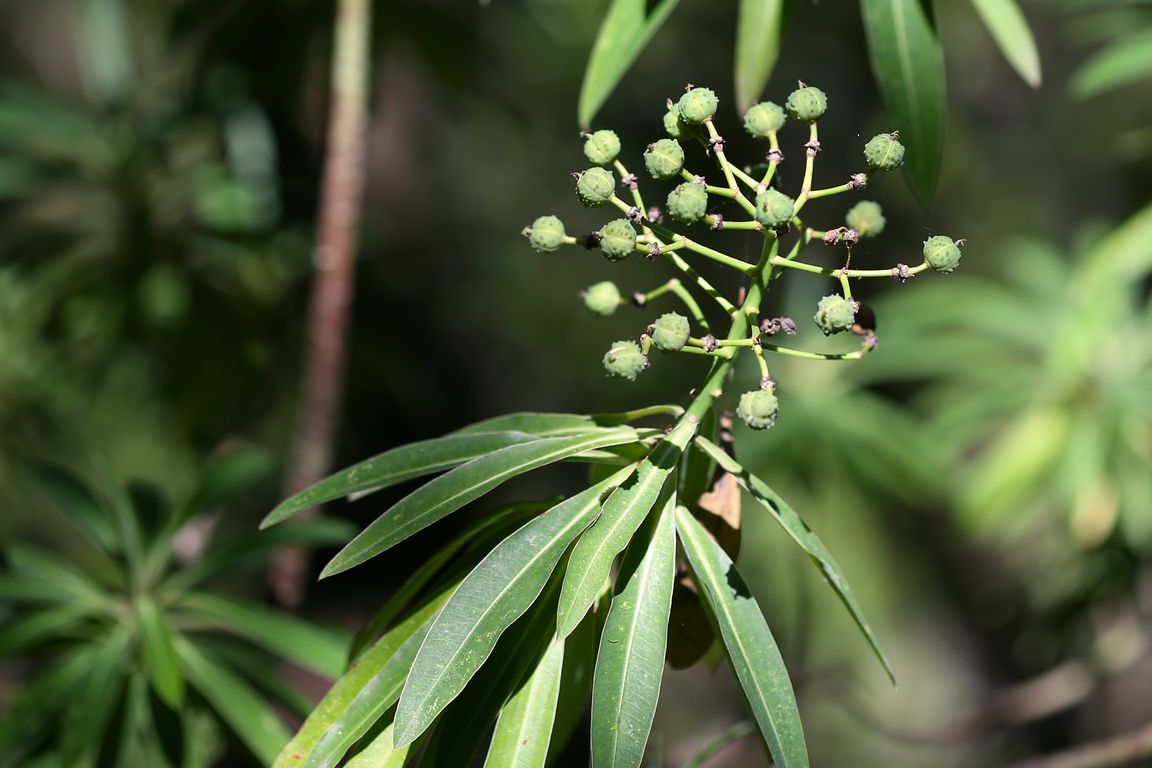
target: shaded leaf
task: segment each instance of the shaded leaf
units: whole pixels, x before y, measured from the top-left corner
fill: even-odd
[[[687,574],[676,580],[673,590],[668,633],[667,660],[670,666],[675,669],[684,669],[691,666],[704,657],[715,641],[715,635],[710,618],[702,603],[695,585]]]
[[[757,102],[768,81],[779,54],[784,16],[784,0],[740,0],[738,17],[734,67],[736,104],[739,111],[743,112]]]
[[[648,0],[613,0],[600,28],[586,67],[578,104],[578,122],[582,128],[587,128],[598,111],[638,57],[649,40],[676,6],[679,0],[656,0],[653,4]]]
[[[407,744],[420,734],[459,693],[490,655],[504,630],[523,615],[539,596],[570,543],[597,517],[602,497],[631,474],[629,468],[559,504],[507,537],[468,575],[437,618],[414,661],[395,718],[397,743]]]
[[[1077,70],[1071,81],[1071,93],[1078,98],[1087,98],[1141,81],[1152,77],[1152,30],[1142,30],[1115,40],[1090,58]]]
[[[0,635],[0,659],[35,648],[47,640],[68,633],[70,629],[87,618],[91,613],[87,608],[69,604],[62,606],[33,612],[18,620],[6,623]]]
[[[521,431],[538,437],[556,436],[584,431],[593,431],[599,428],[618,426],[648,417],[661,416],[679,417],[683,412],[683,408],[675,405],[657,405],[625,412],[585,415],[556,413],[522,412],[508,414],[484,420],[457,430],[451,434],[464,434],[482,432]]]
[[[114,628],[100,643],[94,653],[85,678],[75,688],[73,698],[66,714],[62,733],[60,758],[63,764],[75,768],[94,765],[106,735],[106,727],[115,709],[115,704],[126,676],[123,667],[131,636],[123,626]]]
[[[171,527],[177,529],[186,522],[197,515],[211,511],[269,474],[274,467],[268,452],[254,448],[245,448],[227,454],[213,460],[202,472],[197,486],[189,498],[179,508],[174,515]]]
[[[1034,88],[1041,84],[1041,65],[1035,41],[1028,23],[1015,0],[972,0],[974,6],[1005,57],[1024,81]]]
[[[905,175],[911,189],[924,204],[933,197],[938,178],[942,152],[945,84],[942,52],[923,0],[861,0],[865,30],[867,34],[873,70],[887,106],[889,119],[907,148],[905,160]]]
[[[712,612],[730,660],[776,766],[780,768],[804,768],[809,764],[802,728],[791,683],[778,648],[758,605],[731,560],[684,506],[676,509],[676,524],[680,539],[699,586]]]
[[[675,571],[675,496],[667,500],[659,514],[653,516],[646,535],[636,536],[625,553],[617,580],[617,589],[601,637],[595,672],[592,705],[592,763],[593,767],[636,768],[641,764],[656,709],[665,659],[671,601]]]
[[[756,725],[748,721],[744,721],[735,724],[714,738],[708,741],[688,762],[684,764],[683,768],[702,768],[708,760],[730,745],[756,732]]]
[[[29,477],[38,488],[53,501],[55,506],[70,517],[104,549],[113,552],[119,552],[121,547],[112,519],[86,484],[74,474],[61,467],[43,462],[30,462],[26,466]]]
[[[700,496],[697,506],[706,514],[700,518],[702,523],[731,558],[736,559],[739,553],[741,538],[741,520],[742,506],[741,495],[737,480],[731,473],[723,472],[709,491]]]
[[[655,504],[695,429],[695,424],[683,422],[653,448],[648,457],[637,466],[634,474],[609,495],[604,502],[602,513],[595,524],[584,533],[574,548],[565,575],[558,611],[557,627],[559,635],[566,636],[575,628],[598,595],[616,557],[626,546]]]
[[[165,617],[150,597],[146,595],[140,595],[132,602],[138,626],[139,639],[145,670],[154,690],[161,699],[175,710],[179,708],[184,692],[184,680],[179,659],[176,652],[173,635]]]
[[[485,768],[545,768],[557,707],[564,657],[565,640],[557,638],[553,640],[529,678],[501,709],[485,762]]]
[[[403,768],[412,744],[399,748],[395,748],[393,742],[393,724],[390,724],[375,737],[361,750],[345,764],[345,768]]]
[[[891,680],[895,684],[894,673],[871,628],[865,618],[841,569],[823,543],[796,512],[763,481],[748,471],[716,445],[698,438],[697,443],[714,456],[723,468],[734,475],[742,487],[759,503],[767,509],[781,526],[808,555],[813,564],[818,568],[849,612]]]
[[[331,576],[358,565],[483,495],[507,480],[534,469],[559,461],[587,450],[636,441],[636,432],[627,427],[587,434],[543,439],[504,448],[475,459],[428,483],[407,496],[374,521],[336,555],[323,569],[321,577]]]

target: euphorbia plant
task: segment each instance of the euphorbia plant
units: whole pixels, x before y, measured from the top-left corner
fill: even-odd
[[[892,672],[841,571],[818,538],[768,484],[742,467],[717,437],[726,421],[720,405],[741,353],[756,358],[759,383],[739,396],[735,414],[752,430],[773,426],[779,411],[769,361],[774,353],[830,360],[858,359],[877,346],[872,326],[851,293],[853,279],[908,278],[930,269],[950,273],[961,259],[958,245],[946,236],[929,237],[915,266],[897,262],[891,269],[854,269],[849,264],[852,246],[883,231],[884,218],[877,204],[863,201],[849,211],[844,225],[815,230],[801,218],[808,201],[864,189],[873,173],[898,167],[905,153],[896,133],[877,135],[864,146],[865,169],[836,186],[814,187],[814,164],[821,147],[817,125],[828,104],[824,92],[802,84],[782,107],[765,101],[746,112],[745,129],[768,145],[762,170],[733,165],[713,120],[718,100],[708,88],[688,88],[663,119],[668,136],[647,147],[642,160],[652,178],[680,180],[662,209],[646,206],[638,180],[620,160],[620,141],[610,130],[586,135],[585,154],[593,166],[577,175],[576,192],[586,206],[613,206],[622,216],[579,242],[554,215],[539,217],[525,232],[535,250],[548,253],[570,244],[597,247],[610,262],[639,254],[669,264],[675,276],[654,289],[632,295],[641,308],[667,296],[680,300],[688,315],[665,311],[638,338],[615,341],[602,359],[610,375],[632,380],[648,367],[653,350],[707,358],[710,370],[686,406],[660,405],[608,416],[521,412],[476,423],[441,438],[396,448],[338,473],[281,504],[264,522],[268,526],[327,500],[368,493],[414,478],[445,471],[395,504],[344,547],[322,572],[330,577],[361,564],[522,473],[563,460],[591,464],[589,487],[562,501],[512,508],[486,518],[440,551],[388,602],[354,645],[353,663],[277,760],[279,766],[331,766],[353,753],[350,765],[467,765],[491,731],[486,766],[545,765],[551,744],[566,741],[591,695],[591,757],[594,766],[639,766],[651,728],[666,657],[678,665],[694,662],[708,648],[667,647],[672,604],[684,618],[698,599],[697,621],[715,627],[776,766],[807,766],[807,753],[791,683],[767,623],[733,563],[732,538],[700,502],[715,482],[737,484],[768,512],[807,554],[839,596],[887,671]],[[790,270],[834,278],[840,289],[820,300],[812,319],[825,334],[856,333],[860,344],[848,352],[809,351],[777,344],[772,337],[796,331],[791,317],[761,317],[761,306],[774,282]],[[777,135],[789,117],[807,128],[803,180],[795,198],[772,186],[784,157]],[[754,264],[686,236],[681,226],[699,225],[756,237],[762,246]],[[727,298],[691,265],[695,259],[709,260],[744,276],[739,297]],[[684,144],[699,140],[723,177],[713,184],[686,168]],[[586,306],[603,316],[625,303],[614,284],[604,281],[584,292]],[[801,259],[814,240],[838,255],[839,266],[823,266]],[[729,326],[717,336],[698,301],[713,302]],[[708,209],[717,199],[743,212],[728,219]],[[691,618],[673,620],[678,635],[692,635]]]

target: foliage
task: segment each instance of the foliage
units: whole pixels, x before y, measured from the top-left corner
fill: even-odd
[[[125,488],[100,469],[95,487],[69,471],[45,463],[30,467],[30,476],[66,518],[48,545],[13,544],[3,550],[8,567],[0,575],[0,608],[7,624],[0,636],[0,660],[25,679],[7,705],[0,731],[0,765],[119,766],[210,766],[219,758],[224,738],[237,739],[256,760],[267,765],[288,737],[273,703],[298,711],[309,707],[307,699],[279,678],[281,659],[320,675],[334,676],[341,671],[347,639],[339,632],[279,614],[255,602],[229,594],[228,582],[260,565],[275,548],[286,545],[322,545],[344,537],[346,526],[335,521],[319,521],[263,535],[251,533],[233,538],[213,537],[194,558],[181,563],[181,550],[198,537],[210,536],[211,517],[268,468],[266,457],[246,449],[222,457],[207,468],[197,489],[168,507],[144,488]]]
[[[592,761],[595,766],[640,766],[648,740],[668,645],[674,591],[710,617],[772,758],[779,766],[806,766],[808,757],[791,682],[766,620],[734,563],[738,522],[724,504],[706,501],[715,485],[741,486],[805,552],[844,604],[890,675],[890,668],[840,568],[817,536],[776,492],[716,443],[715,410],[741,351],[758,361],[759,387],[741,396],[737,415],[754,430],[773,426],[778,408],[768,355],[826,360],[857,359],[875,347],[875,338],[851,290],[852,279],[907,279],[930,269],[949,273],[960,259],[959,246],[940,235],[925,242],[923,264],[878,270],[822,267],[800,259],[813,240],[848,252],[864,235],[847,225],[819,231],[805,225],[799,214],[809,201],[859,190],[878,170],[897,168],[905,151],[893,135],[881,134],[864,151],[867,169],[837,187],[813,188],[815,159],[821,148],[817,123],[828,105],[823,92],[807,86],[788,96],[787,110],[807,134],[803,183],[795,200],[771,187],[783,158],[777,134],[785,119],[781,108],[763,104],[745,120],[748,130],[770,142],[772,161],[756,177],[730,162],[712,118],[718,102],[710,90],[689,88],[664,121],[667,132],[688,143],[698,138],[716,161],[725,183],[713,186],[684,167],[684,151],[672,138],[649,146],[644,159],[653,177],[684,179],[668,196],[668,217],[683,224],[706,223],[713,230],[751,231],[763,245],[755,265],[665,226],[662,209],[646,206],[637,180],[618,157],[621,142],[608,130],[587,136],[585,152],[589,160],[614,169],[633,200],[617,198],[615,176],[599,165],[577,175],[577,196],[589,207],[611,205],[626,215],[583,239],[615,264],[638,252],[667,262],[679,276],[633,299],[642,308],[666,295],[681,301],[692,319],[666,312],[638,340],[617,341],[603,359],[609,374],[634,380],[658,353],[705,357],[712,366],[687,409],[667,405],[602,416],[521,413],[490,419],[443,437],[394,449],[338,473],[282,503],[264,520],[267,527],[326,500],[375,492],[407,480],[446,471],[403,498],[353,538],[323,569],[329,577],[359,566],[520,474],[560,461],[591,463],[591,486],[523,523],[507,514],[496,517],[519,525],[470,570],[446,568],[443,552],[387,605],[366,636],[380,638],[360,655],[277,759],[277,766],[333,765],[349,754],[404,757],[426,738],[419,765],[466,765],[494,726],[487,765],[544,765],[549,742],[568,738],[557,713],[582,707],[588,688],[557,682],[583,626],[599,641],[591,690]],[[768,337],[797,330],[791,317],[755,319],[770,287],[788,270],[835,278],[840,291],[822,299],[814,321],[826,336],[851,330],[860,337],[857,350],[845,352],[814,352],[771,343]],[[555,216],[543,216],[523,231],[535,249],[546,254],[578,242]],[[716,263],[745,277],[748,286],[738,303],[730,302],[684,258]],[[717,339],[693,291],[731,324],[723,339]],[[738,208],[747,219],[706,212],[708,203]],[[607,306],[590,305],[594,314],[609,315],[622,300],[615,290]],[[677,653],[687,665],[699,659],[707,647]],[[662,430],[633,424],[654,418],[670,420]],[[868,218],[874,235],[883,227],[878,206]],[[474,532],[448,546],[458,551]],[[591,607],[609,606],[602,620]],[[426,598],[402,610],[422,590]],[[438,588],[425,588],[440,570]]]

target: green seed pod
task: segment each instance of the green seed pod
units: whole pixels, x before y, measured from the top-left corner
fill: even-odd
[[[629,340],[622,340],[614,343],[608,352],[604,355],[603,362],[605,368],[610,375],[632,381],[648,366],[648,360],[642,353],[640,347],[636,342]]]
[[[617,158],[621,149],[620,141],[616,133],[610,130],[599,130],[587,136],[583,147],[585,156],[593,165],[604,166],[611,165]]]
[[[924,259],[932,269],[944,273],[950,273],[955,270],[961,259],[961,252],[958,244],[947,236],[937,235],[930,238],[924,242],[923,251]]]
[[[837,294],[833,294],[824,297],[819,301],[814,320],[823,333],[828,336],[851,329],[855,320],[855,305],[853,301]]]
[[[673,218],[684,223],[693,223],[702,219],[706,213],[708,198],[706,190],[701,186],[692,182],[686,182],[679,185],[670,192],[667,198],[666,209]]]
[[[609,316],[613,314],[621,303],[620,293],[616,285],[610,281],[603,281],[590,286],[581,293],[586,308],[595,314],[603,316]]]
[[[769,229],[776,229],[787,225],[792,219],[794,215],[794,203],[793,199],[775,189],[767,189],[757,194],[755,202],[755,218],[760,224]]]
[[[694,129],[686,124],[681,117],[678,107],[675,105],[671,105],[665,114],[663,120],[663,125],[667,134],[674,139],[691,139]]]
[[[778,400],[774,393],[768,390],[753,390],[741,395],[737,409],[737,416],[749,427],[756,430],[761,430],[769,428],[775,424],[778,413]]]
[[[606,259],[615,262],[626,258],[633,253],[636,245],[637,235],[633,225],[625,218],[610,221],[598,232],[601,250]]]
[[[609,201],[614,194],[615,178],[610,171],[597,167],[592,167],[578,175],[576,188],[579,199],[585,206],[592,207],[601,205]]]
[[[669,179],[679,174],[683,166],[685,158],[684,152],[680,144],[675,139],[665,138],[652,144],[644,151],[644,160],[647,169],[653,178],[660,179]]]
[[[847,225],[858,232],[861,237],[877,236],[882,233],[886,224],[886,219],[879,204],[872,201],[865,200],[859,202],[847,212],[845,219]]]
[[[689,323],[686,317],[674,312],[663,314],[655,323],[651,335],[654,345],[663,351],[672,352],[678,351],[686,345],[690,335]]]
[[[864,156],[870,168],[874,170],[892,170],[901,166],[904,158],[905,148],[898,140],[898,135],[894,133],[888,134],[878,134],[868,141],[864,148]]]
[[[755,138],[767,139],[784,125],[786,118],[784,110],[778,105],[772,102],[762,102],[752,106],[744,115],[744,126],[748,133]]]
[[[707,88],[692,88],[684,93],[679,100],[677,107],[681,117],[685,123],[692,125],[701,124],[712,118],[718,107],[718,99],[713,91]]]
[[[786,102],[786,108],[788,113],[793,119],[808,123],[816,122],[825,112],[827,108],[827,97],[821,89],[810,86],[802,86],[790,94]]]
[[[540,253],[555,252],[564,242],[566,235],[563,223],[559,218],[553,215],[538,217],[525,232],[533,249]]]

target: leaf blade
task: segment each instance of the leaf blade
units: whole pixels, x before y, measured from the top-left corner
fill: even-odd
[[[591,723],[593,768],[638,768],[642,761],[655,714],[665,659],[673,584],[675,576],[675,501],[673,497],[668,499],[647,536],[637,536],[626,552],[617,581],[618,586],[601,637],[594,675]]]
[[[565,643],[563,639],[555,638],[540,660],[529,679],[509,700],[501,710],[483,768],[545,768],[556,714],[564,657]]]
[[[578,103],[578,122],[582,128],[587,128],[610,94],[639,56],[648,41],[677,5],[678,0],[659,0],[648,15],[646,0],[613,0],[600,28],[586,67]]]
[[[971,0],[976,10],[1006,59],[1025,82],[1033,88],[1038,88],[1042,81],[1041,64],[1035,40],[1027,20],[1015,0]]]
[[[636,432],[626,427],[589,434],[551,438],[510,446],[477,458],[433,480],[407,496],[370,524],[327,564],[321,574],[322,578],[344,571],[367,560],[483,495],[508,479],[588,450],[636,441]]]
[[[774,761],[779,768],[806,768],[809,764],[805,741],[792,686],[779,651],[759,607],[730,559],[710,537],[699,522],[682,506],[676,509],[676,528],[693,572],[716,621],[731,663]]]
[[[1144,78],[1152,77],[1152,30],[1144,30],[1116,40],[1088,59],[1074,74],[1070,86],[1073,95],[1080,99],[1085,99],[1135,83]]]
[[[743,112],[757,102],[769,79],[779,55],[784,11],[784,0],[741,0],[738,13],[734,68],[735,90],[738,111]]]
[[[873,70],[887,106],[889,118],[908,150],[905,163],[905,177],[914,194],[925,204],[932,199],[939,176],[943,139],[945,79],[942,52],[930,19],[921,0],[860,0]]]
[[[166,618],[148,595],[140,595],[132,602],[137,621],[144,667],[153,688],[159,697],[174,709],[178,709],[184,693],[185,683],[179,658],[176,651],[174,636]]]

